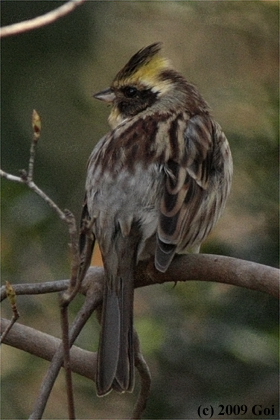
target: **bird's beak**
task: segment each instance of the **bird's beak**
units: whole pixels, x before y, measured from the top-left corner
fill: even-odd
[[[93,95],[94,97],[95,98],[108,103],[112,103],[115,100],[116,96],[114,92],[111,88],[108,88],[104,90],[97,93]]]

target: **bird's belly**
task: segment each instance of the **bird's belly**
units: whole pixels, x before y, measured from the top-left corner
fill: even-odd
[[[88,207],[90,216],[96,219],[93,229],[97,239],[101,247],[104,251],[109,249],[112,243],[114,236],[119,229],[123,237],[130,235],[132,226],[139,230],[138,260],[142,260],[154,254],[156,245],[156,234],[159,218],[159,208],[163,185],[163,174],[157,166],[154,165],[145,170],[142,166],[135,167],[134,172],[122,171],[116,174],[106,173],[97,179],[87,179],[87,187]]]

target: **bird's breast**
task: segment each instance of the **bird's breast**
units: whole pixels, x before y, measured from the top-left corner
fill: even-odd
[[[113,171],[108,170],[103,171],[97,168],[92,175],[89,170],[86,185],[87,203],[90,216],[95,219],[94,232],[101,247],[108,249],[117,230],[121,231],[122,236],[129,236],[131,227],[136,225],[139,229],[143,244],[156,233],[159,216],[160,199],[162,194],[164,175],[162,168],[158,165],[152,164],[146,167],[139,162],[134,165],[133,176],[129,168]],[[140,244],[139,249],[144,247]]]

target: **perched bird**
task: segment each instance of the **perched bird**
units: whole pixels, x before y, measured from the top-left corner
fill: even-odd
[[[135,267],[139,261],[153,256],[156,269],[165,273],[176,253],[198,252],[201,244],[218,220],[224,208],[230,190],[232,178],[232,159],[228,142],[220,127],[212,118],[207,104],[195,86],[190,83],[160,54],[161,43],[154,43],[136,53],[116,76],[109,88],[93,96],[112,105],[109,120],[111,130],[96,145],[89,159],[86,183],[86,197],[83,216],[92,221],[93,233],[99,244],[105,269],[105,280],[96,381],[98,395],[104,395],[113,389],[123,392],[133,390],[134,382],[133,305]]]

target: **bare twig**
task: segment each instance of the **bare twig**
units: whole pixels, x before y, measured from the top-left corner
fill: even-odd
[[[43,333],[22,325],[16,324],[4,340],[4,343],[23,350],[47,360],[52,360],[56,350],[61,353],[62,347],[58,348],[58,344],[62,341]],[[86,297],[86,301],[76,318],[71,328],[69,341],[71,346],[76,339],[79,333],[92,313],[102,303],[104,277],[103,279],[104,270],[100,267],[90,267],[82,284],[81,291]],[[84,362],[81,356],[81,349],[79,355],[73,358],[71,349],[71,365],[74,371],[81,374],[87,378],[94,379],[95,366],[96,364],[95,357],[90,356],[89,352],[86,352]],[[57,282],[48,282],[41,284],[43,291],[46,292],[50,290],[55,292],[59,290],[64,289],[68,286],[70,280],[62,280]],[[27,285],[27,294],[38,293],[38,289],[36,285],[29,284],[25,285],[14,285],[17,294],[24,294],[23,288]],[[2,320],[2,324],[1,331],[5,330],[8,320]],[[87,361],[92,357],[94,361],[93,365]],[[63,355],[58,370],[63,362]],[[78,353],[75,350],[74,355]],[[59,363],[57,361],[51,363]],[[56,283],[59,285],[56,288]],[[57,369],[57,366],[52,369]]]
[[[9,324],[1,336],[0,344],[1,343],[6,339],[5,338],[12,327],[19,317],[20,316],[17,308],[16,301],[16,294],[14,289],[12,285],[7,281],[6,284],[6,291],[7,297],[8,297],[12,307],[13,315],[11,320]]]
[[[67,223],[70,237],[70,245],[72,253],[71,278],[66,292],[61,293],[60,300],[61,322],[63,341],[64,362],[66,375],[66,385],[68,400],[69,419],[75,419],[74,398],[72,384],[72,379],[70,365],[70,349],[68,325],[68,306],[77,294],[84,276],[86,272],[81,262],[79,250],[79,236],[77,230],[75,218],[72,213],[68,210],[63,211],[41,190],[37,186],[33,181],[34,168],[36,147],[41,134],[41,120],[39,115],[34,109],[32,116],[33,138],[31,143],[28,170],[21,170],[19,178],[13,177],[2,170],[0,174],[6,178],[15,181],[24,183],[32,190],[43,198],[57,213],[61,219]],[[46,403],[45,395],[42,389],[37,401],[39,407],[43,407]],[[46,387],[50,390],[52,388],[49,382]],[[11,323],[9,330],[15,321],[14,316]]]
[[[60,295],[61,324],[63,335],[64,363],[66,378],[66,386],[68,402],[68,407],[69,419],[75,419],[74,396],[73,390],[70,354],[70,350],[71,346],[69,338],[68,307],[71,302],[79,291],[81,283],[86,274],[87,267],[86,262],[89,258],[84,258],[83,252],[91,255],[92,251],[92,229],[88,230],[85,235],[85,248],[80,256],[79,241],[79,236],[77,230],[75,219],[71,212],[65,212],[67,218],[70,237],[71,242],[70,245],[72,253],[71,263],[71,276],[68,289]]]
[[[78,292],[80,282],[78,277],[80,264],[80,260],[78,242],[78,235],[75,218],[70,211],[65,211],[67,219],[69,233],[70,235],[70,245],[72,257],[71,258],[72,265],[71,266],[71,276],[69,286],[66,291],[60,293],[60,308],[61,318],[62,340],[65,373],[66,387],[68,406],[68,413],[69,419],[75,419],[75,411],[73,387],[72,378],[70,354],[69,331],[68,308],[69,304],[74,298]]]
[[[64,221],[68,220],[67,219],[64,212],[57,206],[55,202],[48,197],[34,182],[27,179],[27,174],[25,170],[21,170],[21,176],[19,177],[8,173],[0,169],[0,176],[6,179],[11,181],[25,184],[34,192],[39,196],[54,210],[55,210],[59,217]]]
[[[31,142],[30,153],[29,163],[28,170],[27,179],[29,182],[33,180],[33,174],[35,158],[35,154],[37,142],[38,142],[41,134],[41,119],[39,115],[36,110],[33,110],[32,118],[33,136],[33,141]]]
[[[20,171],[20,177],[16,177],[1,170],[0,171],[0,176],[12,181],[14,181],[26,184],[29,188],[42,198],[52,209],[54,209],[60,218],[67,223],[71,243],[70,243],[72,255],[71,279],[68,294],[64,294],[64,301],[68,300],[70,302],[76,294],[79,288],[82,278],[80,278],[78,283],[78,276],[80,265],[81,265],[79,253],[79,244],[78,246],[79,238],[75,219],[72,213],[68,209],[62,211],[54,201],[49,197],[34,183],[33,178],[36,146],[37,146],[41,133],[41,119],[36,110],[33,110],[32,117],[33,137],[31,142],[28,168],[28,172],[24,169]]]
[[[36,17],[36,18],[24,21],[10,25],[0,28],[0,38],[13,35],[18,34],[39,28],[50,24],[73,11],[73,10],[86,1],[87,0],[70,0],[68,3],[64,4],[56,9],[41,16]]]
[[[79,238],[76,224],[76,220],[71,212],[69,212],[68,219],[68,225],[70,238],[71,260],[71,275],[70,282],[68,290],[68,297],[65,292],[62,297],[64,301],[68,300],[70,302],[76,294],[78,290],[79,286],[77,279],[78,279],[79,270],[81,263],[80,259],[79,246]]]
[[[62,338],[63,352],[64,362],[65,374],[66,384],[66,388],[68,407],[68,413],[69,419],[75,419],[75,413],[74,398],[71,367],[70,354],[69,332],[68,309],[68,304],[64,305],[62,294],[61,295],[62,300],[61,305],[61,318]]]
[[[72,252],[71,265],[71,274],[69,286],[66,292],[62,296],[62,300],[63,304],[69,304],[80,290],[81,284],[87,273],[88,266],[87,261],[90,261],[94,242],[92,231],[92,225],[88,226],[85,233],[85,245],[82,253],[80,253],[79,244],[79,236],[77,231],[76,222],[74,217],[72,213],[65,209],[65,213],[67,216],[67,221],[69,229],[70,239],[70,247]]]
[[[69,224],[68,220],[70,212],[63,212],[51,198],[49,197],[34,183],[33,178],[35,152],[41,132],[41,120],[39,115],[36,110],[33,110],[32,118],[33,136],[31,143],[30,150],[30,154],[28,168],[28,172],[24,169],[20,171],[20,177],[15,176],[8,173],[0,169],[0,176],[12,181],[26,184],[29,188],[43,199],[58,215],[62,220]]]
[[[50,394],[53,386],[63,362],[64,353],[62,344],[60,345],[52,360],[51,364],[43,381],[33,412],[29,418],[31,420],[37,420],[41,419]],[[71,328],[69,336],[69,341],[71,347],[74,342],[88,319],[96,308],[101,302],[100,299],[96,298],[95,294],[89,293],[87,297],[83,306],[79,312]]]
[[[151,380],[151,376],[149,368],[144,358],[140,348],[140,344],[138,335],[135,329],[134,332],[134,337],[135,359],[135,365],[139,373],[141,382],[140,390],[132,415],[131,419],[141,419],[147,404],[148,399],[150,394]]]
[[[67,289],[69,285],[69,279],[65,280],[60,280],[41,283],[14,284],[13,287],[17,295],[29,295],[42,294],[59,292]],[[0,289],[0,302],[5,299],[6,299],[7,295],[6,287],[2,286]]]
[[[83,269],[79,249],[79,238],[75,218],[70,211],[68,215],[65,211],[67,216],[69,232],[71,241],[70,245],[72,253],[71,277],[70,279],[69,286],[66,291],[60,294],[60,306],[61,316],[62,340],[64,360],[64,364],[66,381],[66,387],[68,403],[68,409],[69,419],[75,419],[74,395],[73,390],[72,377],[70,353],[71,343],[70,344],[69,332],[68,309],[69,305],[78,292],[82,281],[86,273]]]

